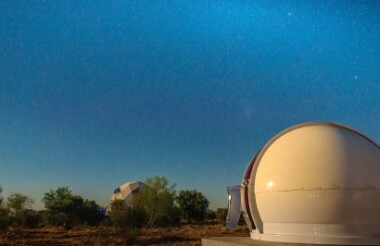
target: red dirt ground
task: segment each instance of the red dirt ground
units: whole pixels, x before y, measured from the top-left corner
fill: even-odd
[[[222,225],[218,224],[209,224],[205,225],[184,225],[176,227],[146,229],[142,229],[137,235],[126,231],[121,233],[110,227],[77,228],[69,230],[65,230],[61,228],[22,229],[16,232],[11,230],[7,232],[0,233],[0,245],[179,245],[183,246],[188,245],[201,245],[201,238],[220,236],[248,236],[248,229],[244,226],[240,226],[236,229],[232,230],[226,228]]]

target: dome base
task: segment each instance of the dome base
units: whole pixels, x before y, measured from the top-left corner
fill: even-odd
[[[380,238],[368,237],[346,236],[338,235],[334,236],[330,235],[293,235],[279,234],[259,233],[255,231],[250,233],[250,237],[252,240],[265,241],[275,242],[296,243],[315,244],[338,245],[380,245]]]

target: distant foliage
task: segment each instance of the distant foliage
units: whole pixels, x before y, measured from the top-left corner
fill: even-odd
[[[216,216],[216,212],[212,210],[207,210],[206,214],[206,218],[205,219],[209,221],[215,221],[217,217]]]
[[[22,227],[26,227],[30,228],[39,225],[41,221],[40,218],[35,210],[30,209],[33,202],[33,200],[27,196],[20,193],[13,193],[5,200],[1,194],[3,189],[0,186],[0,230],[3,231],[7,229],[8,227],[12,226],[13,229],[18,229]],[[36,216],[33,215],[37,214]]]
[[[132,229],[140,228],[146,224],[147,220],[147,215],[143,209],[139,207],[126,205],[124,201],[120,200],[115,200],[117,201],[112,202],[111,207],[110,217],[113,225],[117,228],[120,229]]]
[[[28,215],[30,212],[30,208],[34,201],[30,198],[27,196],[20,193],[12,193],[7,199],[7,203],[6,205],[9,211],[10,216],[12,221],[12,226],[17,227],[26,226],[26,222]]]
[[[24,226],[28,228],[35,228],[40,227],[43,225],[42,221],[42,217],[40,213],[40,212],[37,211],[32,209],[26,209],[24,213],[25,218],[24,219]]]
[[[183,218],[187,220],[188,223],[192,223],[193,221],[202,222],[206,218],[207,210],[209,205],[209,201],[207,199],[202,193],[197,191],[198,190],[184,190],[180,191],[176,199],[180,209]]]
[[[180,216],[179,208],[175,204],[175,191],[174,189],[175,185],[169,185],[169,181],[165,177],[159,176],[153,176],[155,177],[148,178],[145,182],[147,185],[146,189],[140,191],[134,199],[132,203],[134,207],[141,209],[146,213],[147,217],[147,226],[152,227],[173,225],[179,223],[179,214]]]
[[[3,188],[0,186],[0,207],[4,205],[3,204],[4,199],[2,195]]]
[[[7,229],[11,224],[12,223],[11,218],[9,215],[9,211],[6,208],[2,207],[0,209],[0,234],[3,231],[7,230]]]
[[[72,191],[67,187],[60,187],[55,190],[51,190],[45,194],[42,200],[45,204],[45,206],[49,211],[46,219],[49,225],[62,225],[66,228],[70,228],[73,226],[80,224],[96,225],[100,223],[103,218],[99,211],[99,205],[97,205],[95,201],[85,200],[81,197],[72,193]]]
[[[11,211],[15,213],[26,209],[31,207],[31,206],[34,202],[32,199],[27,196],[20,193],[12,193],[7,199],[7,205],[11,210]]]
[[[9,214],[10,213],[8,209],[4,206],[4,199],[2,195],[2,191],[3,191],[2,187],[0,187],[0,232],[6,230],[9,226],[11,223],[11,218]]]
[[[225,224],[227,218],[228,210],[227,208],[218,208],[216,212],[217,219],[219,223],[224,224]]]
[[[80,216],[81,222],[85,223],[85,224],[93,226],[98,225],[105,219],[105,215],[102,211],[101,213],[100,207],[95,201],[91,200],[85,199],[83,203],[83,205],[80,212]]]
[[[112,225],[124,232],[126,228],[128,233],[132,233],[128,238],[128,240],[135,236],[141,227],[165,227],[179,224],[181,217],[189,223],[195,222],[203,222],[205,219],[213,221],[216,219],[220,222],[224,224],[227,214],[227,209],[220,209],[216,212],[208,210],[209,202],[205,196],[200,192],[196,190],[182,190],[176,196],[175,184],[170,184],[166,178],[161,176],[156,176],[145,179],[146,188],[142,189],[138,192],[133,194],[132,202],[128,205],[123,201],[114,201],[111,205],[111,211],[107,218],[104,211],[95,201],[82,198],[81,196],[75,194],[67,187],[59,187],[55,190],[51,189],[45,193],[42,200],[45,206],[45,210],[37,211],[30,208],[34,201],[27,196],[20,193],[13,193],[6,200],[2,195],[3,188],[0,186],[0,232],[6,230],[10,225],[13,229],[22,228],[36,228],[44,226],[63,226],[67,229],[80,225],[85,225],[95,226],[100,224],[105,225]]]
[[[45,194],[42,200],[45,204],[45,208],[46,208],[50,211],[49,216],[49,225],[62,225],[68,228],[77,223],[78,223],[78,218],[80,214],[79,212],[83,204],[83,199],[76,195],[72,194],[71,190],[67,187],[58,187],[55,191],[51,190]]]

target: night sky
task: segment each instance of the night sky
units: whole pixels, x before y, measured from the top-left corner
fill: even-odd
[[[380,1],[140,1],[136,0],[100,1],[5,1],[0,2],[0,183],[6,196],[13,192],[21,192],[35,199],[35,208],[43,208],[41,197],[50,189],[66,186],[85,198],[93,199],[105,206],[115,187],[130,180],[143,180],[154,175],[165,176],[180,189],[198,189],[209,199],[211,208],[227,207],[226,186],[239,184],[248,161],[276,133],[295,124],[311,121],[329,121],[338,122],[355,128],[379,142],[380,138]]]

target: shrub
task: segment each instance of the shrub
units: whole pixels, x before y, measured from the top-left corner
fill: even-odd
[[[146,224],[147,219],[147,215],[144,210],[138,207],[131,207],[126,205],[124,201],[120,200],[116,200],[111,204],[111,208],[110,217],[112,222],[115,227],[122,230],[125,229],[135,229],[140,228]]]
[[[4,199],[2,195],[2,191],[3,191],[2,187],[0,185],[0,232],[6,230],[9,226],[11,222],[9,214],[9,210],[6,208],[5,208],[3,203]]]
[[[209,202],[204,195],[196,190],[183,190],[179,192],[179,194],[176,199],[183,217],[183,218],[187,220],[188,223],[190,223],[194,220],[199,222],[204,221],[206,215]]]
[[[87,200],[87,198],[84,202],[80,212],[81,221],[86,224],[92,226],[99,225],[101,221],[105,220],[105,213],[104,213],[96,202],[92,200]]]
[[[9,214],[9,210],[3,207],[0,207],[0,232],[3,231],[5,231],[11,224],[11,218]]]
[[[147,187],[136,195],[132,201],[133,207],[138,208],[143,210],[147,216],[147,226],[152,227],[173,225],[178,224],[180,220],[179,215],[180,215],[178,207],[175,206],[175,193],[174,189],[175,185],[169,186],[169,181],[164,177],[159,176],[155,176],[146,180]]]
[[[218,208],[216,212],[217,220],[219,223],[224,224],[225,224],[227,218],[228,210],[227,208]]]
[[[7,199],[7,208],[9,209],[12,222],[12,225],[17,228],[22,226],[26,226],[26,219],[28,211],[30,211],[31,204],[33,203],[33,200],[27,196],[20,193],[12,193]]]
[[[206,215],[206,220],[212,221],[216,220],[217,216],[216,218],[216,212],[212,210],[207,210]]]
[[[28,227],[29,228],[34,228],[41,227],[42,225],[42,218],[41,214],[37,211],[29,209],[24,212],[24,226]]]
[[[42,200],[45,204],[45,206],[48,210],[48,214],[44,215],[43,219],[44,223],[48,223],[50,225],[59,225],[64,226],[68,229],[74,226],[80,224],[97,225],[105,218],[104,214],[100,212],[99,206],[95,201],[89,200],[85,200],[81,197],[72,193],[72,191],[67,187],[60,187],[55,190],[51,190],[45,194]]]

